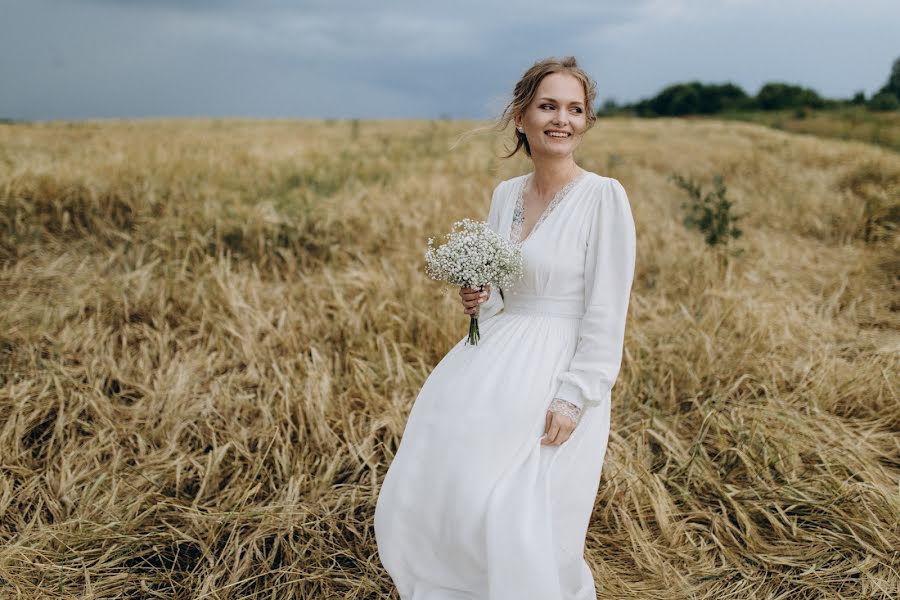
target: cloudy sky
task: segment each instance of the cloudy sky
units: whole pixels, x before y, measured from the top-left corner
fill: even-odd
[[[483,0],[0,0],[0,117],[31,120],[173,116],[357,118],[487,118],[500,113],[518,77],[539,58],[573,54],[598,82],[599,100],[632,101],[655,94],[666,85],[680,81],[735,82],[752,95],[767,81],[784,81],[809,86],[829,97],[848,97],[860,89],[870,95],[886,81],[893,60],[900,55],[900,2],[893,0],[568,0],[506,2]]]

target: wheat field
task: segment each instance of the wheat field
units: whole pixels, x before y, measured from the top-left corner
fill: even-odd
[[[424,243],[462,217],[485,218],[494,185],[531,169],[527,158],[499,159],[503,141],[492,133],[473,135],[452,148],[459,135],[481,123],[455,121],[268,121],[201,119],[14,124],[0,127],[0,598],[368,599],[398,597],[378,560],[372,526],[375,500],[419,388],[444,353],[468,332],[456,291],[425,277]],[[622,369],[613,393],[611,438],[585,548],[602,599],[887,599],[900,597],[900,254],[893,230],[900,196],[900,154],[871,145],[792,134],[749,123],[669,119],[600,119],[575,154],[580,166],[623,182],[637,223],[638,251]],[[674,172],[706,182],[721,173],[742,222],[741,254],[724,263],[680,219],[684,193],[669,180]]]

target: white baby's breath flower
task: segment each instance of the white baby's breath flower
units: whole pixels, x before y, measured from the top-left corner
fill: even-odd
[[[432,279],[443,281],[462,287],[481,288],[489,283],[497,287],[507,287],[523,275],[523,264],[520,246],[505,239],[491,229],[488,223],[466,219],[453,223],[453,231],[447,235],[447,242],[437,248],[433,247],[434,238],[428,238],[428,247],[425,252],[426,272]],[[469,342],[476,345],[479,336],[477,317],[471,316]]]

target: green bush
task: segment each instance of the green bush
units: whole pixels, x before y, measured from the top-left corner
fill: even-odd
[[[681,207],[685,213],[683,224],[689,229],[695,229],[702,233],[708,246],[712,247],[725,246],[731,241],[741,237],[742,231],[734,224],[742,217],[732,212],[733,203],[725,197],[727,189],[721,176],[713,175],[713,191],[704,194],[700,185],[691,179],[683,177],[678,174],[672,174],[671,178],[677,185],[688,193],[690,200],[682,202]]]

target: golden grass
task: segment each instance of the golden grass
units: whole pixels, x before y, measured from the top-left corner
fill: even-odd
[[[467,329],[456,295],[423,276],[424,242],[464,216],[485,217],[494,184],[531,168],[524,157],[500,162],[491,136],[476,137],[449,152],[455,137],[475,122],[268,122],[198,120],[10,125],[0,130],[0,598],[397,598],[378,560],[371,524],[377,490],[400,439],[411,404],[431,368]],[[900,157],[864,143],[821,140],[737,122],[614,119],[599,121],[578,152],[581,166],[619,179],[628,191],[638,230],[638,260],[622,371],[614,392],[612,434],[586,548],[603,599],[896,598],[900,593],[900,405],[897,376],[900,359],[897,238],[884,232],[864,242],[873,206],[887,215],[900,196]],[[666,179],[672,171],[702,179],[721,172],[742,220],[744,254],[723,269],[698,236],[679,224],[682,192]]]
[[[863,106],[849,106],[833,109],[821,110],[806,108],[772,111],[756,111],[717,115],[713,118],[734,118],[768,125],[783,130],[845,140],[856,140],[878,145],[900,152],[900,110],[879,112],[871,111]]]

